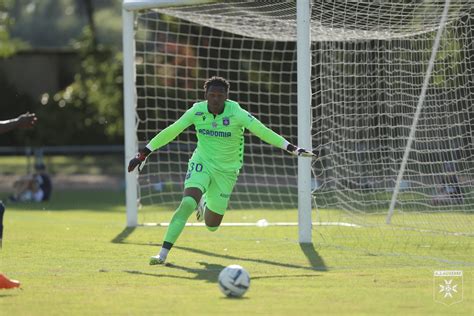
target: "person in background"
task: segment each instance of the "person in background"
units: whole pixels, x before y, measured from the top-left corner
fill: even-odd
[[[441,186],[438,190],[437,195],[433,197],[432,203],[435,205],[456,204],[464,204],[464,196],[463,192],[461,188],[460,182],[456,172],[455,164],[452,162],[445,162],[443,165],[444,172],[442,176],[441,182]]]
[[[52,192],[52,184],[50,176],[46,173],[46,169],[44,163],[39,163],[35,165],[35,173],[21,178],[14,183],[14,194],[9,197],[10,201],[15,202],[41,202],[49,200]]]

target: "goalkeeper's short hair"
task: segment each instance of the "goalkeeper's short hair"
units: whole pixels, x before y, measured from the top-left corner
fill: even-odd
[[[225,78],[217,76],[214,76],[205,81],[204,85],[204,89],[206,93],[207,92],[210,86],[221,86],[225,88],[226,90],[226,92],[228,92],[230,88],[230,84]]]

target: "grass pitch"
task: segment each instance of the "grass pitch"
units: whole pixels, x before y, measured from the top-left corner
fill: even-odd
[[[474,311],[473,254],[459,253],[460,260],[440,260],[457,251],[449,248],[445,257],[441,248],[436,256],[415,258],[396,254],[377,254],[341,247],[319,244],[318,226],[313,233],[314,244],[300,245],[297,241],[297,227],[223,227],[213,234],[202,227],[187,227],[169,257],[169,266],[148,266],[148,259],[158,251],[165,229],[161,227],[140,227],[126,230],[123,194],[116,192],[56,192],[52,201],[44,204],[7,205],[3,248],[0,252],[0,272],[22,282],[22,290],[0,290],[0,315],[237,315],[360,315],[472,315]],[[242,299],[227,299],[220,292],[217,285],[218,272],[229,264],[240,264],[248,270],[251,276],[251,287]],[[463,279],[457,289],[462,291],[462,297],[455,296],[460,302],[450,305],[454,300],[440,301],[438,280],[432,274],[437,270],[463,270]],[[257,219],[263,214],[248,210],[228,213],[227,221],[244,217]],[[277,210],[271,215],[284,220],[295,218],[296,210]],[[168,222],[173,210],[162,208],[160,218]],[[354,232],[354,241],[363,241],[361,236]]]

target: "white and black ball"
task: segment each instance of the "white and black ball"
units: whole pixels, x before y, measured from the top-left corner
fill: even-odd
[[[239,265],[229,265],[221,271],[219,275],[218,280],[219,287],[222,293],[229,297],[239,297],[243,296],[248,289],[250,285],[250,277],[248,272],[244,268]]]

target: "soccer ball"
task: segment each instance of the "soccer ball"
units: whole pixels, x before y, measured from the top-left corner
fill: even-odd
[[[248,272],[244,268],[239,265],[230,265],[223,269],[220,273],[218,279],[219,287],[222,293],[229,297],[241,297],[248,289],[250,285],[250,277]]]

